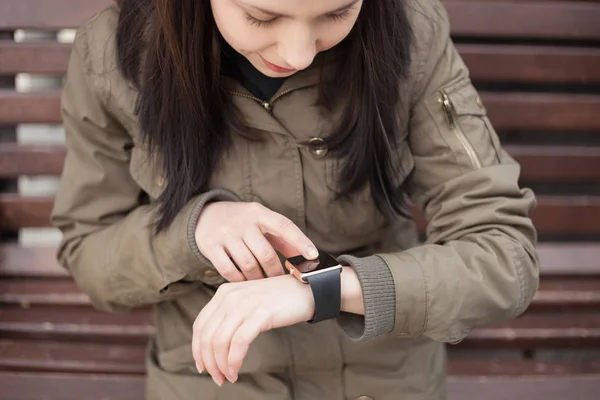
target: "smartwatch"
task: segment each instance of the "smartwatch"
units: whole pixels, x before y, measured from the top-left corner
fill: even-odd
[[[315,314],[313,318],[307,322],[312,324],[326,320],[336,318],[340,315],[341,305],[341,277],[342,267],[335,258],[325,252],[319,251],[319,257],[314,260],[309,260],[300,255],[288,258],[285,262],[285,266],[292,275],[301,282],[305,284],[310,284],[315,302]]]

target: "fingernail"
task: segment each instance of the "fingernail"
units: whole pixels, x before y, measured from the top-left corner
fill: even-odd
[[[228,373],[228,380],[232,383],[233,383],[237,380],[237,376],[235,370],[231,369]]]
[[[307,255],[313,259],[318,257],[319,255],[319,254],[318,250],[312,245],[307,248]]]
[[[199,374],[202,374],[204,371],[197,362],[196,365],[196,367]]]
[[[222,386],[222,382],[220,382],[214,377],[213,376],[213,381],[220,387]]]

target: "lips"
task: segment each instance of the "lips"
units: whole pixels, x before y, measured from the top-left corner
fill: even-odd
[[[261,56],[260,57],[261,59],[266,66],[271,70],[278,73],[289,73],[294,72],[297,70],[293,69],[284,68],[275,64],[273,64],[266,60]]]

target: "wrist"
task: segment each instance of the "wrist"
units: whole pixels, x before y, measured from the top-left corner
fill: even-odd
[[[355,314],[364,315],[364,302],[361,285],[355,270],[352,267],[344,266],[341,275],[341,311]]]

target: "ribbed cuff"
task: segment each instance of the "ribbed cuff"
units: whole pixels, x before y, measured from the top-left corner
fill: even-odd
[[[196,243],[195,232],[198,219],[205,205],[217,201],[227,201],[238,202],[243,200],[234,193],[224,189],[215,189],[198,196],[197,201],[190,215],[187,226],[187,235],[188,243],[192,251],[200,261],[212,267],[212,264],[201,252]]]
[[[356,271],[363,293],[365,312],[364,316],[344,312],[338,319],[338,324],[346,335],[353,341],[361,341],[376,337],[391,332],[395,327],[396,304],[396,293],[394,281],[390,270],[386,262],[380,257],[376,255],[364,258],[359,258],[347,255],[343,255],[337,259],[343,265],[348,265]]]

